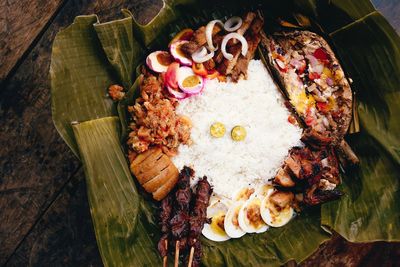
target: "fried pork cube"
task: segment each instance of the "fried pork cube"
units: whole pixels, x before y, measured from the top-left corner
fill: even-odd
[[[290,205],[294,198],[294,194],[291,192],[280,191],[276,191],[270,195],[269,199],[271,203],[278,207],[282,209]]]
[[[284,167],[279,169],[274,179],[274,183],[277,185],[284,187],[291,187],[295,186],[295,182],[293,180],[290,175],[290,171],[288,167],[286,166]]]

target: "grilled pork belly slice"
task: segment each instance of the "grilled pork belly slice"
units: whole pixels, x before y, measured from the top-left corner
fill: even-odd
[[[202,46],[207,44],[206,33],[206,28],[204,25],[195,31],[191,39],[188,43],[183,44],[181,48],[184,53],[188,56],[191,57],[192,54],[202,47]],[[216,24],[213,29],[212,35],[213,37],[219,33],[222,29],[219,25]],[[214,42],[214,37],[213,40]]]
[[[232,74],[232,80],[235,82],[239,80],[239,78],[246,78],[247,74],[247,70],[249,62],[254,56],[255,52],[260,41],[260,32],[263,26],[264,20],[260,13],[256,14],[252,12],[248,12],[244,17],[243,23],[241,27],[236,32],[244,36],[248,44],[248,51],[246,56],[241,55],[241,44],[234,40],[230,40],[227,45],[227,51],[234,56],[232,60],[230,60],[223,58],[221,65],[218,66],[218,70],[221,74],[226,75]]]
[[[283,167],[285,168],[280,168],[277,173],[274,179],[274,183],[277,185],[284,187],[291,187],[295,186],[295,183],[291,177],[289,168],[288,167],[288,166]]]
[[[269,200],[272,203],[276,206],[280,208],[284,208],[289,205],[290,205],[294,198],[294,194],[292,192],[276,191],[270,195]]]
[[[153,198],[157,200],[163,199],[172,189],[176,183],[178,178],[179,172],[173,163],[167,155],[163,153],[161,148],[157,147],[152,147],[145,152],[139,155],[131,162],[130,167],[131,171],[135,176],[140,184],[143,186],[146,191],[153,194]]]
[[[260,13],[259,15],[253,17],[251,26],[245,35],[246,40],[248,44],[248,51],[246,56],[240,55],[235,66],[234,67],[232,73],[232,80],[236,82],[241,78],[247,78],[247,71],[250,60],[254,58],[254,55],[259,44],[261,40],[260,32],[264,23],[264,20]],[[239,32],[241,28],[237,31]]]
[[[308,205],[315,205],[321,203],[325,200],[334,199],[340,195],[340,192],[337,193],[336,186],[340,184],[339,169],[339,163],[334,149],[331,145],[318,150],[314,150],[306,146],[304,147],[296,147],[290,150],[288,155],[283,165],[278,171],[273,181],[273,184],[288,188],[288,190],[296,190],[301,188],[304,195],[304,203]],[[336,190],[331,194],[323,191],[331,191]],[[318,194],[318,196],[314,196],[313,193]]]
[[[256,13],[252,12],[249,12],[244,15],[243,20],[241,27],[237,30],[237,33],[241,35],[244,35],[247,30],[248,30],[251,25],[253,21],[256,17],[257,16]]]
[[[232,71],[236,64],[239,57],[241,53],[241,45],[242,44],[238,43],[227,48],[227,52],[233,55],[233,59],[231,60],[224,58],[223,59],[221,63],[217,68],[218,72],[224,75],[229,75]]]

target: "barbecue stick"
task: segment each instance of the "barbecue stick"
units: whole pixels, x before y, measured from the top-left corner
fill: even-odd
[[[189,258],[188,263],[188,267],[191,267],[192,265],[195,248],[193,247],[195,246],[191,247]],[[195,242],[197,241],[195,240],[194,240]]]
[[[180,242],[179,240],[177,241],[176,242],[175,256],[174,267],[178,267],[179,263],[179,248]]]
[[[168,257],[166,254],[163,258],[163,267],[167,267],[167,266],[168,262],[167,264]],[[165,247],[168,252],[168,240],[165,240]]]

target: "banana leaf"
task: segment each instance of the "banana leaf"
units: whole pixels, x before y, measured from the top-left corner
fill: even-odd
[[[268,19],[285,18],[294,13],[301,13],[313,20],[333,45],[346,71],[354,80],[353,87],[357,94],[361,132],[348,137],[348,141],[361,159],[360,168],[344,173],[342,190],[347,194],[341,199],[303,212],[283,228],[273,229],[263,234],[247,235],[241,239],[218,243],[202,239],[204,249],[203,266],[278,266],[292,259],[300,262],[313,252],[320,244],[330,238],[327,229],[336,231],[347,239],[356,242],[365,242],[378,240],[400,241],[400,209],[398,205],[400,198],[400,146],[399,142],[400,124],[397,118],[400,114],[400,91],[400,39],[392,28],[367,0],[345,0],[221,1],[216,2],[185,0],[176,1],[168,0],[155,18],[146,25],[139,25],[126,10],[124,19],[99,24],[96,16],[78,16],[72,25],[58,34],[54,43],[51,68],[53,120],[60,134],[76,153],[80,152],[87,180],[89,199],[96,236],[103,262],[107,266],[159,266],[162,262],[156,250],[156,243],[159,236],[156,215],[156,204],[147,196],[137,191],[124,157],[123,148],[127,127],[126,107],[133,102],[138,90],[136,67],[143,61],[147,51],[164,48],[172,36],[182,28],[198,26],[213,18],[224,18],[233,14],[241,14],[244,9],[261,8]],[[112,83],[123,84],[125,88],[130,88],[126,99],[120,102],[117,110],[106,97],[106,88]],[[116,222],[115,218],[125,218],[125,224],[120,220]],[[71,127],[73,121],[83,122]]]
[[[78,148],[73,133],[71,122],[78,121],[84,121],[109,116],[116,113],[111,100],[106,94],[108,86],[116,82],[116,78],[112,67],[108,62],[93,26],[98,22],[98,18],[94,15],[77,17],[74,21],[72,25],[60,32],[56,37],[53,44],[52,55],[50,68],[51,86],[52,116],[56,128],[64,140],[75,154],[78,155]]]

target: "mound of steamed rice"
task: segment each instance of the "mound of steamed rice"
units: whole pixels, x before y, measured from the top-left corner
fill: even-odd
[[[292,147],[300,145],[301,129],[288,122],[289,112],[284,104],[284,99],[261,61],[253,59],[248,66],[248,80],[241,80],[237,83],[228,82],[224,83],[220,82],[216,79],[206,82],[204,90],[200,95],[183,100],[176,111],[191,118],[193,125],[191,136],[193,144],[189,146],[183,144],[179,148],[179,154],[172,159],[179,170],[185,165],[190,166],[196,171],[196,177],[206,175],[214,189],[215,194],[227,197],[231,197],[238,189],[248,186],[256,187],[271,182],[267,181],[274,176]],[[240,142],[233,141],[230,134],[231,129],[237,125],[242,125],[247,131],[247,136],[245,140]],[[210,135],[210,126],[216,122],[222,122],[226,128],[226,135],[221,138],[215,138]],[[198,181],[194,180],[193,185]]]

